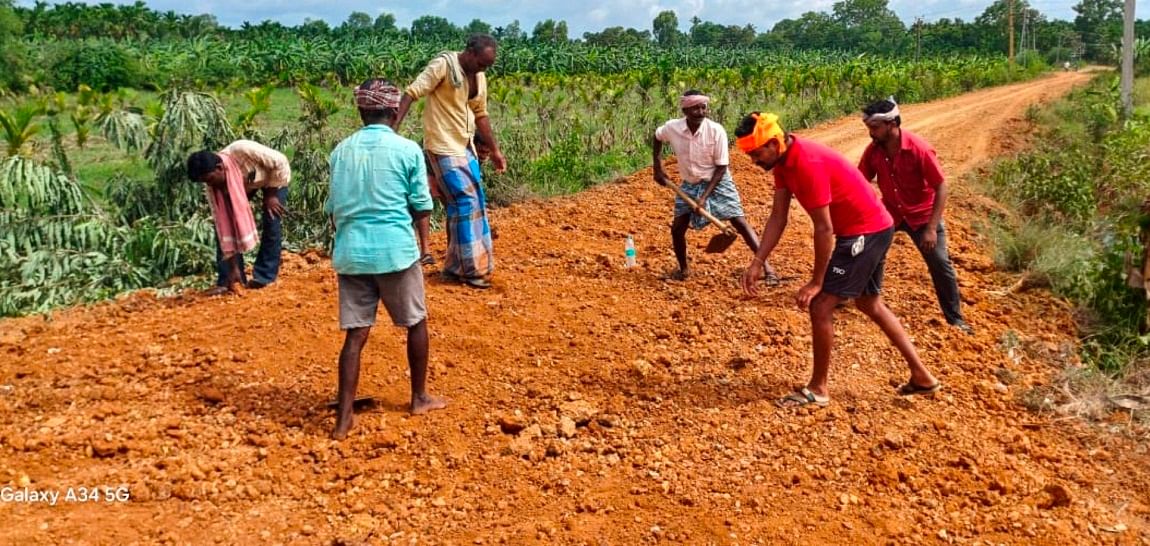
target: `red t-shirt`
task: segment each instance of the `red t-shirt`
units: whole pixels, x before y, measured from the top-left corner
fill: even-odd
[[[792,135],[793,141],[787,151],[785,160],[773,168],[777,188],[786,188],[796,197],[802,207],[809,212],[828,205],[835,236],[852,236],[877,232],[893,227],[893,220],[861,172],[841,155],[827,146]]]
[[[889,159],[885,151],[873,142],[867,147],[857,167],[869,181],[876,178],[882,194],[882,201],[897,223],[905,221],[911,229],[917,229],[928,223],[932,215],[938,186],[945,180],[934,149],[919,137],[902,128],[901,133],[901,146],[893,160]]]

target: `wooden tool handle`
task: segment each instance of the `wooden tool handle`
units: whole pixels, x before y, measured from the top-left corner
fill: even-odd
[[[713,223],[723,231],[727,233],[733,233],[733,230],[726,224],[717,219],[709,212],[705,209],[701,207],[688,195],[680,188],[672,184],[669,184],[678,197],[688,204],[695,211]]]

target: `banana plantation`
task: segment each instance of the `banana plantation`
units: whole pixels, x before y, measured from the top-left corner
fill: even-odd
[[[0,316],[42,312],[61,305],[95,301],[138,288],[176,289],[199,281],[212,267],[215,239],[201,188],[185,179],[182,162],[192,150],[220,148],[239,136],[261,141],[290,155],[294,174],[285,237],[289,248],[325,247],[332,237],[321,209],[327,195],[328,155],[337,142],[356,128],[350,87],[377,74],[408,82],[440,48],[370,39],[348,44],[322,40],[224,42],[203,38],[137,47],[131,43],[78,42],[74,71],[62,71],[57,85],[31,86],[27,92],[0,100],[0,127],[6,155],[0,171]],[[706,48],[614,48],[574,45],[508,49],[491,72],[489,105],[495,130],[510,164],[508,172],[488,178],[492,200],[497,204],[576,191],[634,170],[648,162],[650,130],[677,112],[677,96],[692,87],[712,95],[712,117],[728,126],[749,110],[777,110],[792,129],[851,112],[868,100],[893,94],[904,102],[922,101],[1034,76],[1043,70],[1042,64],[1008,66],[1006,59],[965,56],[930,58],[919,62],[832,53],[773,54],[750,50]],[[272,121],[272,97],[290,95],[290,113]],[[405,137],[420,140],[418,122],[404,126]],[[109,172],[104,165],[133,165]],[[113,78],[122,67],[125,81]]]

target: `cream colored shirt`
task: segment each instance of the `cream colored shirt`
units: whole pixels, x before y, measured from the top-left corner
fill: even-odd
[[[691,133],[684,118],[669,121],[655,130],[655,138],[671,146],[677,158],[678,168],[682,180],[690,183],[709,182],[716,167],[729,165],[729,145],[726,132],[722,125],[710,119],[704,119],[697,132]]]
[[[484,72],[476,74],[477,93],[473,99],[468,100],[469,88],[468,80],[459,66],[457,51],[434,57],[423,71],[404,91],[413,99],[429,97],[423,113],[424,133],[424,148],[431,153],[448,156],[464,156],[476,130],[475,120],[487,116],[487,86]],[[457,80],[463,82],[457,88],[452,81]]]
[[[290,185],[291,173],[290,166],[286,156],[280,152],[256,142],[248,140],[237,140],[220,151],[234,159],[245,176],[245,189],[249,192],[263,188],[281,188]]]

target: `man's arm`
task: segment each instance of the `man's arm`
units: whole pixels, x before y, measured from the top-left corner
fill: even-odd
[[[272,187],[262,187],[263,202],[265,213],[269,214],[274,218],[281,218],[287,211],[278,197],[278,191],[282,188]]]
[[[814,298],[822,292],[823,283],[834,246],[834,235],[828,206],[824,206],[809,212],[814,226],[814,236],[815,258],[812,274],[812,279],[796,293],[796,303],[802,310],[808,310]]]
[[[429,62],[423,70],[416,78],[404,91],[397,114],[391,126],[392,129],[397,131],[407,114],[412,103],[417,100],[431,93],[442,81],[447,74],[447,65],[446,60],[438,56]]]
[[[941,224],[946,203],[948,199],[949,190],[934,149],[923,150],[920,160],[921,168],[925,184],[935,187],[935,196],[931,216],[919,245],[926,251],[933,251],[937,243],[937,229]]]
[[[826,273],[834,246],[834,233],[828,205],[814,210],[809,213],[813,223],[813,230],[815,257],[810,284],[821,286]]]
[[[497,173],[502,173],[506,171],[506,160],[501,151],[491,127],[489,116],[486,115],[476,118],[476,126],[480,135],[491,149],[491,157]]]
[[[416,146],[412,146],[408,169],[408,179],[406,185],[406,194],[408,207],[415,221],[432,213],[434,206],[428,182],[427,168],[423,155]]]
[[[411,96],[404,92],[397,113],[390,126],[393,130],[398,132],[400,125],[405,118],[414,100]]]
[[[658,138],[657,133],[652,138],[652,149],[653,173],[654,181],[660,185],[665,186],[670,182],[663,168],[662,156],[663,152],[663,142]]]
[[[932,215],[928,225],[931,231],[935,231],[942,221],[943,215],[949,192],[947,183],[943,182],[935,188],[935,198],[932,210]]]
[[[698,203],[700,207],[705,207],[705,203],[716,187],[726,174],[728,167],[727,165],[716,165],[712,176],[707,186],[698,199]]]
[[[870,155],[874,147],[874,143],[868,145],[858,163],[857,168],[867,180],[873,182],[877,174],[870,164]]]
[[[741,282],[744,292],[751,296],[758,296],[757,282],[761,276],[763,266],[778,243],[788,223],[792,193],[786,188],[776,187],[774,194],[771,213],[762,234],[759,250],[752,259],[751,264],[744,273]]]

